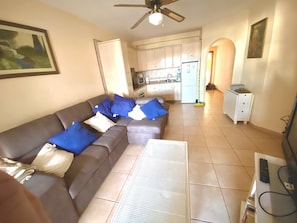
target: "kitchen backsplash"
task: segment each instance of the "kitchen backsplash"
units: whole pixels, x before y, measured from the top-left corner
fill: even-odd
[[[179,72],[180,72],[180,68],[169,68],[167,69],[163,69],[147,71],[141,72],[147,79],[148,77],[150,81],[152,81],[160,79],[174,79],[178,78]]]

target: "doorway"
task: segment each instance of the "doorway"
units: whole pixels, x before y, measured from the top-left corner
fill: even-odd
[[[219,39],[212,44],[209,49],[207,57],[206,73],[205,80],[206,88],[209,83],[214,88],[222,92],[231,87],[232,81],[234,64],[235,52],[235,46],[233,42],[229,39]]]

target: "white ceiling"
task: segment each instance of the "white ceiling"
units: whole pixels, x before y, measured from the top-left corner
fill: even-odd
[[[130,28],[150,9],[146,8],[140,8],[114,7],[113,4],[144,4],[145,0],[63,0],[39,0],[53,6],[59,8],[97,25],[102,28],[106,29],[120,36],[119,37],[129,41],[141,40],[161,36],[174,34],[184,32],[193,31],[203,27],[206,24],[216,20],[221,19],[233,12],[247,8],[251,4],[260,0],[180,0],[174,3],[164,6],[186,17],[183,22],[179,23],[165,16],[163,24],[159,26],[154,26],[148,23],[148,19],[145,19],[139,26],[132,30]]]

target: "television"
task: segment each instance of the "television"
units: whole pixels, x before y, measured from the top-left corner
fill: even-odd
[[[282,148],[288,168],[289,176],[289,182],[294,185],[295,191],[291,194],[295,202],[295,203],[297,207],[297,94],[295,100],[295,101],[287,124],[284,133],[282,143]]]

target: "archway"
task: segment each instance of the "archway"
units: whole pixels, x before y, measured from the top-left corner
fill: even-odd
[[[214,85],[216,89],[222,92],[229,88],[232,83],[233,71],[234,66],[235,50],[235,46],[233,42],[229,39],[223,39],[217,40],[209,47],[207,65],[206,64],[205,83],[206,85],[210,84]]]

